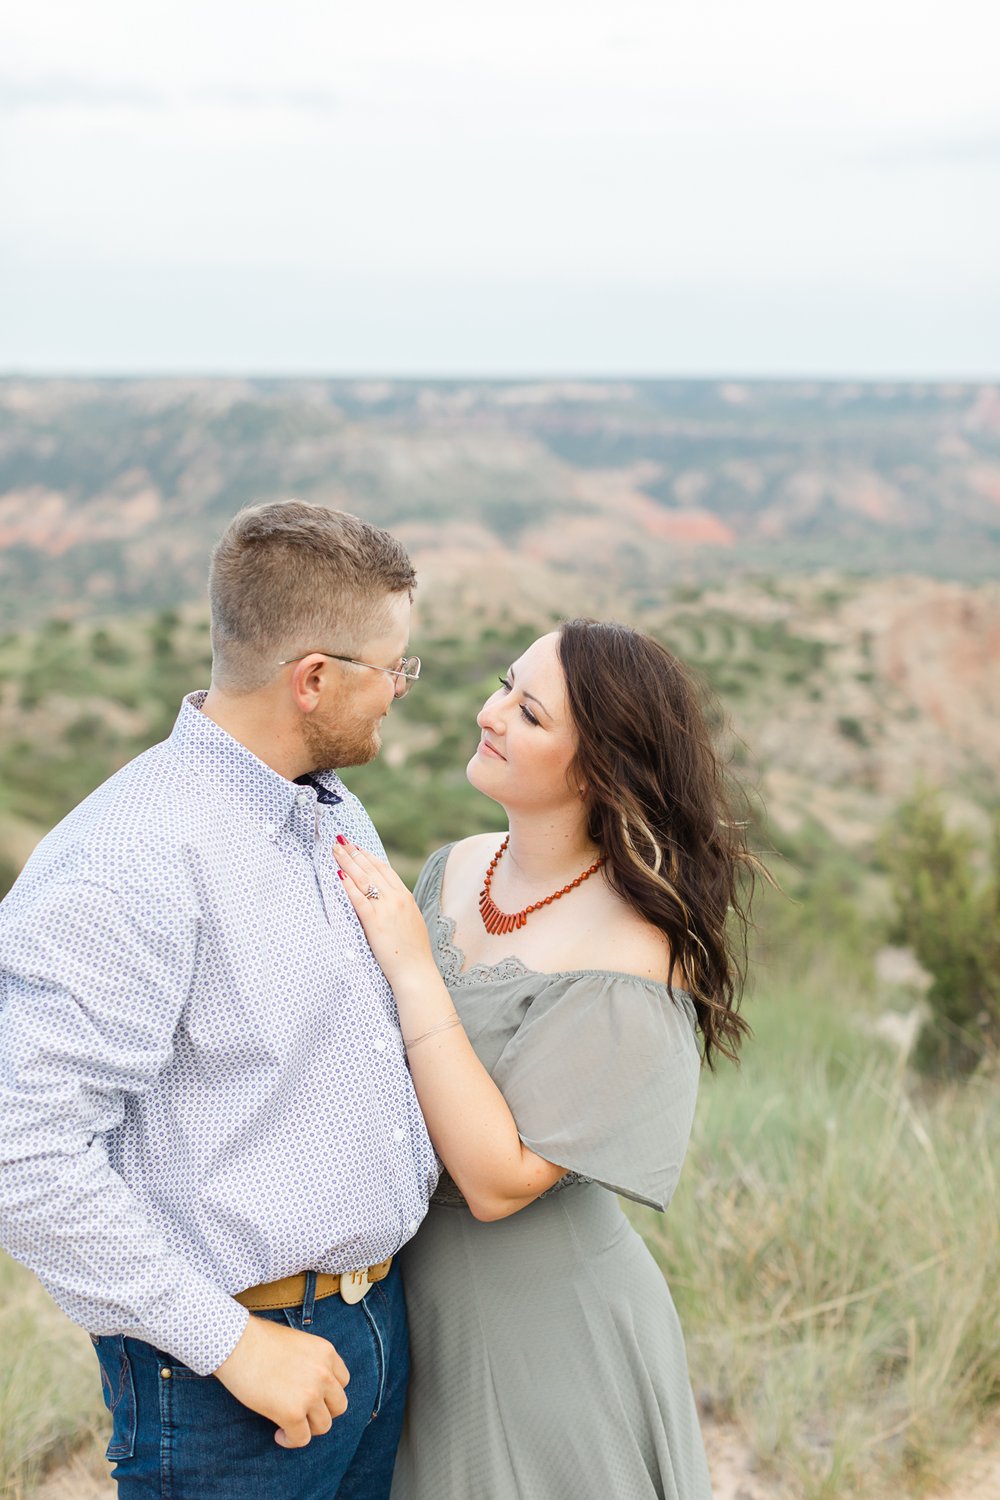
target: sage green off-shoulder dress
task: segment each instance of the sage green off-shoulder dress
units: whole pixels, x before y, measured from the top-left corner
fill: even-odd
[[[570,1174],[524,1210],[496,1223],[476,1222],[451,1179],[444,1175],[423,1225],[401,1255],[413,1353],[410,1396],[391,1500],[708,1500],[711,1488],[677,1316],[664,1278],[616,1200],[616,1193],[665,1210],[677,1182],[691,1129],[699,1071],[692,1001],[679,989],[672,1002],[665,985],[606,970],[539,974],[514,959],[462,972],[463,956],[453,943],[453,925],[440,914],[440,891],[448,847],[430,858],[414,890],[430,929],[437,960],[474,1049],[504,1094],[526,1145]]]

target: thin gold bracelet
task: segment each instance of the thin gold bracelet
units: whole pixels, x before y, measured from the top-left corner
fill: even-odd
[[[437,1033],[455,1026],[461,1024],[461,1019],[456,1011],[451,1017],[426,1031],[411,1041],[404,1040],[404,1047],[407,1052],[424,1040]]]

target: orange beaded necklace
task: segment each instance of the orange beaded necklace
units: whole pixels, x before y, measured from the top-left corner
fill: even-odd
[[[494,872],[509,843],[509,833],[489,865],[479,899],[479,909],[487,931],[492,934],[506,934],[525,925],[529,914],[550,904],[580,885],[598,870],[606,860],[606,855],[600,856],[591,866],[563,888],[515,913],[505,913],[496,904],[491,895],[491,886]]]

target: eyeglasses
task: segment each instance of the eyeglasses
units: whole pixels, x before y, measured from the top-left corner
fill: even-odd
[[[341,655],[320,650],[303,653],[300,657],[283,660],[277,665],[287,665],[305,659],[308,655],[318,654],[348,664],[380,671],[394,679],[394,697],[406,696],[411,684],[419,679],[421,664],[420,658],[416,656],[404,658],[396,670],[361,661]]]

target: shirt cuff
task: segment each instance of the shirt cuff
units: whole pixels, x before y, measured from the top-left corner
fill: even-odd
[[[250,1315],[247,1309],[212,1283],[195,1273],[189,1273],[182,1287],[173,1286],[151,1306],[144,1309],[141,1325],[135,1330],[136,1336],[174,1356],[197,1374],[204,1376],[211,1374],[229,1357],[244,1332]]]

